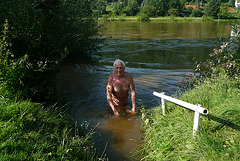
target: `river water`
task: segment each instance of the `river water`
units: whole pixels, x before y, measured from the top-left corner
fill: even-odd
[[[164,92],[168,95],[172,95],[179,91],[183,91],[183,81],[192,71],[196,61],[205,61],[214,48],[219,48],[222,41],[226,41],[230,35],[231,27],[231,23],[204,22],[126,22],[110,22],[104,24],[105,29],[105,34],[108,38],[99,52],[102,57],[98,65],[94,66],[82,65],[77,60],[67,61],[62,65],[60,78],[64,99],[69,102],[68,106],[68,111],[73,118],[79,125],[83,123],[90,128],[94,128],[95,132],[94,136],[96,145],[101,153],[106,154],[110,161],[120,161],[131,160],[126,157],[130,155],[132,150],[141,144],[140,117],[124,117],[117,119],[112,117],[112,113],[108,105],[106,98],[106,85],[108,75],[114,71],[112,65],[115,59],[119,58],[126,62],[126,71],[133,75],[136,88],[137,102],[138,109],[143,108],[152,108],[159,105],[159,99],[152,95],[153,91]]]

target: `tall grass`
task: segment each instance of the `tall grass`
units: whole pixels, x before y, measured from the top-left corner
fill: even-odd
[[[45,108],[40,104],[33,103],[29,101],[19,101],[7,99],[4,90],[1,85],[0,90],[1,91],[0,98],[0,160],[39,160],[99,160],[97,153],[91,142],[91,133],[87,134],[74,126],[72,120],[66,114],[55,107]]]
[[[194,112],[168,102],[166,106],[167,109],[165,117],[161,113],[161,107],[158,107],[151,113],[144,112],[142,116],[143,122],[144,137],[143,141],[144,143],[137,153],[134,155],[141,155],[143,160],[235,160],[233,161],[240,160],[240,99],[239,101],[240,94],[240,90],[239,86],[240,82],[239,78],[228,77],[226,74],[220,74],[209,79],[207,79],[201,84],[197,85],[194,89],[185,92],[178,98],[184,101],[194,104],[200,104],[205,108],[209,109],[209,114],[206,116],[201,115],[200,122],[200,127],[194,140],[192,135]]]

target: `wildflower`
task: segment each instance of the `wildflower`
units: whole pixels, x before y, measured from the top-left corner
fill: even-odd
[[[227,48],[228,43],[223,43],[223,45],[221,47],[222,51],[226,46]]]
[[[219,65],[221,60],[219,59],[218,59],[218,63]]]
[[[216,55],[218,54],[218,51],[215,49],[213,50]]]
[[[214,55],[210,54],[208,55],[211,57]]]

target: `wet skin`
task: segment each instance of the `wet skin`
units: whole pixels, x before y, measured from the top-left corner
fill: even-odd
[[[110,106],[113,111],[115,116],[121,116],[123,112],[126,114],[126,108],[124,108],[128,103],[128,98],[129,88],[131,92],[132,107],[131,114],[135,114],[136,106],[136,101],[135,86],[133,80],[133,78],[131,74],[127,72],[125,72],[125,68],[123,64],[121,63],[116,63],[114,69],[114,73],[110,74],[108,78],[107,85],[106,90],[107,88],[107,99]]]

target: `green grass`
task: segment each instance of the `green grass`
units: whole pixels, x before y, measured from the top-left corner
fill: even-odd
[[[33,103],[29,101],[22,101],[10,100],[5,97],[3,87],[0,88],[1,93],[0,100],[0,160],[14,161],[19,160],[89,160],[100,160],[97,155],[97,153],[91,141],[91,133],[84,135],[84,132],[80,129],[75,127],[73,122],[69,116],[56,107],[44,107],[40,104]]]
[[[150,21],[217,21],[221,22],[230,21],[234,21],[230,19],[215,19],[204,17],[175,17],[167,16],[165,17],[149,17]],[[105,20],[112,21],[139,21],[139,17],[137,16],[115,16],[107,15],[103,15],[103,17],[98,19],[100,20],[98,21],[107,21]]]
[[[240,160],[240,90],[239,86],[240,82],[239,78],[230,78],[223,74],[221,74],[210,79],[206,79],[203,84],[197,86],[192,90],[190,90],[185,92],[178,98],[184,101],[194,104],[200,104],[209,110],[209,114],[206,116],[200,115],[200,127],[194,140],[192,135],[194,112],[168,102],[166,106],[166,115],[162,116],[161,107],[156,108],[151,112],[143,112],[143,116],[142,114],[144,135],[143,144],[135,155],[141,155],[142,160],[201,160],[203,161],[208,160],[212,161],[223,160],[230,160],[235,161]]]

